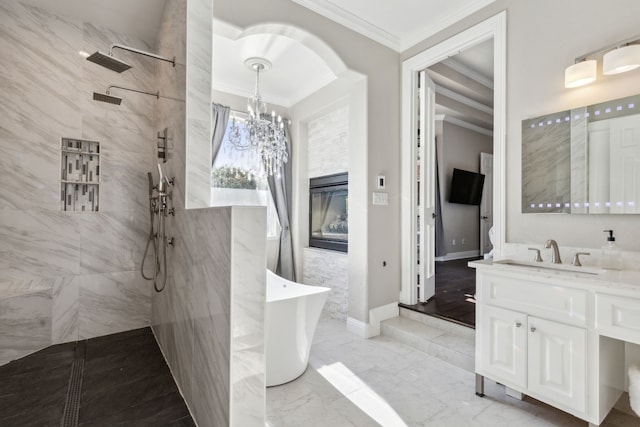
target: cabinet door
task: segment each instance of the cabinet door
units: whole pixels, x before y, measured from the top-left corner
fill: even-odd
[[[530,316],[528,320],[528,386],[529,390],[554,401],[584,413],[586,409],[586,331],[583,329],[554,322]]]
[[[504,385],[526,387],[527,334],[526,332],[527,318],[524,314],[491,306],[483,306],[482,319],[482,362],[484,370],[492,377],[505,383]]]

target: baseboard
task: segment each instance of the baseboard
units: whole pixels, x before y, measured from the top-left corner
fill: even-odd
[[[478,250],[474,250],[472,251],[459,252],[453,253],[449,253],[443,256],[435,258],[435,261],[447,261],[460,259],[476,257],[480,256],[480,251]]]
[[[395,317],[399,316],[399,312],[398,301],[383,306],[377,307],[369,311],[369,324],[367,330],[367,338],[371,338],[380,335],[380,323],[385,320]]]
[[[398,301],[369,310],[369,323],[363,322],[351,317],[348,317],[346,323],[347,330],[363,338],[368,339],[380,335],[380,323],[384,320],[399,316],[399,312]]]
[[[363,338],[367,339],[367,333],[368,325],[364,322],[363,322],[351,317],[347,317],[346,326],[347,330]]]

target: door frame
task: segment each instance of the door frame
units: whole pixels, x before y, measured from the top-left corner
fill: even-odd
[[[402,65],[401,142],[401,256],[402,260],[400,302],[406,304],[415,304],[416,300],[414,279],[417,266],[417,256],[415,244],[417,229],[414,198],[416,190],[415,162],[418,113],[418,88],[419,72],[481,42],[494,38],[494,122],[493,127],[494,181],[493,185],[494,195],[493,209],[494,219],[494,256],[501,256],[505,242],[506,214],[505,191],[506,101],[506,10],[498,14],[426,50],[404,61]]]

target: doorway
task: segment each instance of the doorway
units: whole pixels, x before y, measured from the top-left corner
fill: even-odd
[[[473,238],[467,231],[462,235],[445,237],[445,243],[456,248],[445,251],[451,256],[442,258],[442,262],[456,261],[444,266],[442,275],[438,274],[435,245],[431,247],[428,241],[421,242],[422,237],[420,230],[428,230],[430,218],[422,212],[418,201],[431,191],[426,184],[421,190],[418,183],[414,183],[416,166],[420,166],[420,152],[426,148],[420,146],[418,135],[423,135],[425,145],[436,144],[436,138],[430,139],[430,129],[437,129],[435,118],[424,117],[424,112],[429,110],[429,105],[423,106],[422,100],[413,95],[423,82],[422,71],[427,70],[439,75],[445,69],[453,70],[453,74],[462,74],[450,58],[467,51],[472,52],[474,47],[484,44],[493,48],[493,62],[494,81],[492,94],[493,104],[493,118],[488,119],[492,128],[489,140],[494,156],[493,169],[494,181],[491,187],[493,191],[494,241],[494,253],[499,253],[503,239],[504,195],[504,127],[505,121],[504,102],[505,80],[505,39],[506,15],[502,13],[406,61],[403,65],[403,182],[402,186],[403,198],[402,214],[403,264],[402,288],[400,296],[400,304],[408,306],[426,306],[425,302],[436,297],[436,285],[431,296],[429,287],[423,287],[422,284],[439,281],[437,276],[448,277],[460,276],[451,272],[457,269],[466,272],[468,276],[474,277],[474,270],[468,271],[466,264],[469,258],[480,257],[480,211],[478,206],[473,207],[476,226]],[[481,103],[470,96],[459,97],[446,88],[435,88],[435,95],[444,98],[441,112],[443,127],[463,127],[465,132],[481,127],[478,122],[486,111],[473,115],[471,120],[463,120],[455,112],[454,106],[464,104],[463,98],[471,98],[471,104]],[[472,315],[476,311],[471,301],[474,293],[460,285],[464,297],[463,301],[470,306]],[[440,176],[446,185],[451,173],[450,167],[441,171]],[[435,169],[426,164],[424,174],[435,174]],[[480,158],[479,152],[475,161],[475,172],[479,172]],[[447,188],[440,197],[441,202],[448,199]],[[475,241],[475,250],[464,246],[471,241]],[[436,75],[435,81],[447,78]],[[470,323],[468,316],[461,323]],[[467,86],[474,84],[467,79]],[[466,87],[458,81],[457,86]],[[458,277],[460,283],[467,281]]]

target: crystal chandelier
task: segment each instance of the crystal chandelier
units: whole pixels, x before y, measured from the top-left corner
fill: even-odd
[[[271,68],[271,64],[268,60],[261,58],[248,58],[244,64],[256,72],[255,92],[254,96],[248,98],[248,118],[244,121],[246,138],[242,138],[241,131],[234,117],[228,138],[237,150],[256,149],[262,158],[266,172],[270,175],[278,172],[283,164],[288,161],[285,133],[285,122],[280,115],[276,116],[275,111],[267,115],[267,105],[262,99],[260,92],[260,72],[265,71]]]

